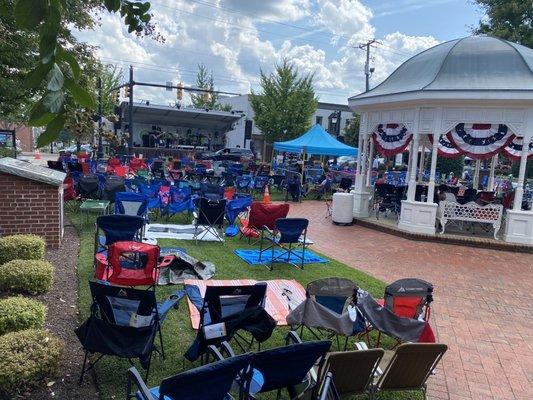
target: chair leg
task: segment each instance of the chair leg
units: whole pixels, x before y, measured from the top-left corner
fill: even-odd
[[[86,366],[88,358],[88,350],[85,351],[85,352],[83,364],[81,373],[80,377],[78,381],[78,385],[80,385],[82,384],[84,375],[86,371]]]
[[[165,356],[163,343],[163,339],[161,325],[160,325],[158,330],[159,332],[159,337],[161,349],[161,355],[164,360],[165,358]]]

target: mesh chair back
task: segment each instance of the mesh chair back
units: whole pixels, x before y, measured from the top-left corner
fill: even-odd
[[[205,198],[200,198],[198,205],[198,210],[197,225],[202,225],[217,226],[221,227],[224,221],[224,215],[226,204],[226,200],[212,200]]]
[[[433,300],[433,285],[426,281],[414,278],[405,278],[392,283],[386,287],[384,296],[385,306],[399,316],[416,319],[423,313],[423,307],[429,305]]]
[[[261,230],[265,225],[272,231],[275,227],[275,223],[277,219],[286,217],[290,207],[288,203],[278,204],[257,202],[253,202],[251,206],[248,224],[249,227]]]
[[[332,373],[335,386],[340,396],[365,393],[372,382],[377,368],[384,354],[384,350],[379,348],[377,349],[348,351],[344,352],[333,352],[328,354],[323,369],[324,372],[328,371]]]
[[[309,224],[309,220],[302,218],[281,218],[276,220],[275,225],[275,229],[279,231],[280,235],[278,242],[281,243],[298,243],[300,237],[306,230]]]
[[[260,306],[264,307],[267,287],[266,283],[259,283],[254,285],[236,286],[207,286],[204,298],[201,315],[201,325],[203,326],[219,322],[224,318],[240,313],[247,309]]]
[[[251,354],[244,354],[199,367],[183,372],[176,376],[164,379],[159,388],[160,398],[176,400],[224,400],[234,380],[240,371],[244,370],[250,363],[252,356]]]
[[[144,220],[142,217],[125,215],[109,215],[99,216],[96,221],[97,229],[101,229],[105,235],[105,244],[110,245],[119,241],[128,241],[133,240],[136,236],[138,231],[140,231],[144,225]]]
[[[160,250],[158,246],[132,241],[118,241],[109,246],[108,251],[108,259],[109,265],[112,269],[111,275],[107,276],[107,281],[116,285],[139,286],[146,285],[150,286],[156,284],[157,280],[157,266]]]
[[[149,198],[145,195],[140,193],[130,192],[119,192],[115,194],[115,214],[120,214],[132,216],[136,216],[143,217],[146,215],[148,208],[148,204]]]
[[[386,368],[378,383],[379,390],[412,390],[421,389],[425,384],[428,378],[448,348],[445,344],[426,343],[406,343],[400,345],[396,350],[390,362]]]
[[[83,198],[89,198],[96,199],[100,197],[99,183],[98,176],[91,174],[87,175],[82,175],[79,179],[77,191],[79,195]]]
[[[329,351],[331,345],[331,341],[312,341],[263,351],[255,354],[252,363],[252,367],[257,370],[263,375],[264,381],[260,392],[265,392],[294,386],[300,384],[317,361]]]

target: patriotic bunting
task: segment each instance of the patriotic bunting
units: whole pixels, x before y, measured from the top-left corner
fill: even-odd
[[[446,135],[455,148],[459,150],[464,154],[474,159],[487,159],[496,154],[509,144],[513,140],[514,136],[507,126],[502,124],[470,124],[460,123]]]
[[[376,148],[380,154],[387,157],[402,153],[408,146],[412,138],[412,135],[403,124],[388,124],[386,125],[380,124],[372,135],[374,142]]]
[[[446,135],[440,135],[438,146],[438,155],[445,158],[455,158],[464,154],[455,147],[448,137],[449,134]],[[430,143],[433,143],[433,135],[428,135]]]
[[[516,137],[503,149],[503,153],[512,160],[516,161],[520,160],[523,146],[523,138]],[[528,159],[533,157],[533,139],[530,140],[529,146],[529,150]]]

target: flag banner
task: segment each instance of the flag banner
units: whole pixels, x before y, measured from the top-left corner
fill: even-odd
[[[509,158],[514,161],[519,161],[521,157],[521,153],[523,148],[523,138],[515,136],[511,142],[503,149],[503,153]],[[529,144],[528,159],[533,158],[533,137]]]
[[[385,124],[387,125],[379,124],[377,130],[373,132],[372,136],[374,141],[375,146],[379,153],[384,156],[392,156],[404,152],[412,139],[412,134],[408,131],[406,126],[402,124]]]
[[[471,124],[459,123],[446,135],[453,145],[464,154],[474,159],[486,159],[490,158],[499,152],[511,142],[515,136],[505,124]]]
[[[448,134],[446,135],[440,135],[438,146],[438,155],[445,158],[455,158],[460,156],[464,154],[460,150],[456,148],[449,138]],[[430,143],[433,143],[433,135],[429,134],[428,137]]]

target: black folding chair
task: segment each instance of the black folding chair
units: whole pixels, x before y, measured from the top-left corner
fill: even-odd
[[[223,187],[218,184],[206,182],[201,183],[201,196],[211,200],[219,200],[223,198],[224,192],[224,187]]]
[[[213,234],[217,240],[223,243],[223,239],[217,230],[222,228],[224,222],[224,218],[226,205],[226,200],[211,200],[203,197],[198,200],[198,206],[197,215],[195,219],[195,227],[194,238],[197,244],[199,239],[201,240],[209,233]],[[198,229],[203,226],[203,231]]]
[[[114,204],[115,198],[117,193],[126,191],[126,188],[124,178],[117,176],[111,175],[106,178],[106,182],[104,188],[103,187],[102,199],[107,200]]]
[[[261,261],[265,252],[270,250],[271,256],[269,265],[265,264],[269,270],[273,270],[273,262],[282,262],[291,264],[300,269],[304,269],[305,253],[307,245],[306,237],[309,220],[302,218],[280,218],[276,220],[274,230],[270,230],[266,227],[261,232],[260,252],[259,261]],[[263,239],[269,240],[272,245],[263,248]],[[290,260],[292,256],[301,261],[299,265]],[[282,250],[281,254],[275,255],[276,247]],[[301,252],[295,252],[296,248],[301,248]]]
[[[195,368],[165,379],[161,382],[160,386],[149,389],[134,366],[128,370],[127,399],[146,400],[159,400],[163,399],[178,400],[189,400],[193,399],[204,400],[224,400],[229,398],[228,393],[230,390],[233,382],[240,372],[248,368],[252,355],[250,354],[245,354]],[[133,389],[135,385],[138,389],[135,393]]]
[[[82,175],[79,179],[76,190],[81,199],[99,199],[101,196],[100,190],[99,181],[97,176],[93,174],[89,174],[87,175]]]
[[[150,290],[143,290],[105,284],[97,282],[89,282],[92,298],[91,312],[89,318],[78,327],[75,332],[85,351],[85,356],[79,381],[81,385],[85,373],[89,371],[106,355],[110,355],[128,359],[133,367],[133,359],[138,358],[148,377],[152,353],[155,348],[154,341],[158,333],[161,347],[159,351],[164,358],[161,325],[166,315],[171,308],[176,306],[179,299],[183,296],[183,292],[177,292],[161,305],[157,303],[155,292]],[[89,353],[98,353],[99,355],[94,362],[89,362]]]

